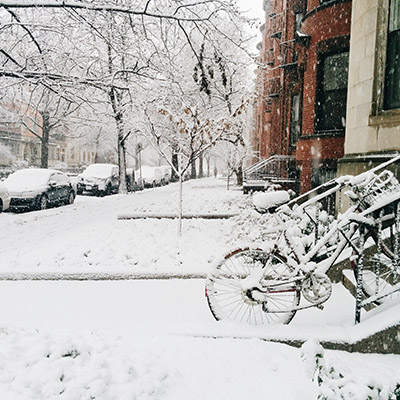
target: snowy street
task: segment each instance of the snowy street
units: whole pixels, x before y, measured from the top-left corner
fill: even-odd
[[[0,215],[1,230],[0,235],[0,272],[20,271],[47,272],[63,271],[86,272],[116,272],[125,271],[134,272],[172,271],[181,272],[196,271],[205,272],[218,254],[223,255],[225,250],[232,248],[228,244],[231,235],[230,220],[217,220],[205,222],[207,229],[201,229],[204,222],[197,220],[184,221],[182,238],[177,237],[178,223],[174,220],[117,220],[118,214],[141,213],[178,213],[178,187],[176,183],[162,188],[149,189],[124,196],[117,195],[101,198],[89,196],[78,196],[74,204],[46,210],[15,214],[11,213],[4,213]],[[224,184],[219,182],[215,188],[211,182],[203,188],[201,182],[187,182],[184,186],[184,213],[218,213],[237,212],[237,205],[231,200],[240,198],[241,191],[226,191]],[[202,194],[201,200],[196,199],[197,193],[196,186]],[[221,201],[221,193],[223,193],[225,201]]]
[[[354,332],[354,300],[341,285],[335,283],[332,296],[323,311],[314,309],[298,312],[290,326],[247,327],[213,319],[207,305],[203,279],[140,279],[106,281],[42,280],[0,281],[0,398],[8,400],[79,399],[141,399],[184,400],[188,399],[237,400],[249,397],[279,399],[316,399],[319,392],[318,385],[313,379],[318,344],[312,338],[355,338],[371,327],[370,317]],[[117,215],[131,213],[176,213],[178,185],[172,185],[127,195],[116,195],[103,198],[78,196],[74,205],[26,213],[4,213],[0,215],[0,275],[12,276],[22,272],[31,274],[128,273],[149,274],[152,278],[163,277],[169,274],[206,274],[220,256],[238,245],[238,230],[233,219],[219,220],[184,219],[182,238],[177,236],[177,221],[156,219],[118,220]],[[325,350],[324,357],[327,367],[346,374],[346,382],[340,382],[330,375],[325,389],[343,385],[343,393],[356,393],[359,400],[371,393],[368,384],[392,391],[400,373],[400,357],[393,355],[365,355]],[[186,182],[184,186],[184,213],[240,213],[247,199],[236,187],[227,192],[224,180],[204,179]],[[307,345],[301,349],[262,340],[276,337],[308,338]]]

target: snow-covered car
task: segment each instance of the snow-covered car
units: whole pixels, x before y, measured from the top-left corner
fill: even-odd
[[[136,172],[136,176],[141,176],[143,184],[145,188],[160,186],[162,185],[163,172],[162,171],[160,167],[148,166],[142,166],[141,169]]]
[[[66,173],[66,174],[70,180],[75,193],[75,197],[77,194],[77,186],[78,174],[76,173]]]
[[[119,170],[117,165],[111,164],[102,164],[101,163],[89,165],[82,173],[78,175],[77,186],[77,193],[81,194],[85,192],[97,195],[109,195],[112,193],[117,193],[119,185]]]
[[[9,193],[7,188],[4,184],[0,182],[0,213],[3,211],[7,210],[9,208],[10,200]]]
[[[143,190],[143,184],[140,178],[134,170],[133,168],[127,168],[126,171],[126,178],[127,188],[128,192],[133,192]]]
[[[63,172],[57,170],[36,168],[24,169],[17,171],[12,174],[3,182],[7,188],[10,196],[10,209],[37,209],[42,210],[54,205],[69,204],[73,204],[75,197],[75,193],[70,180]]]

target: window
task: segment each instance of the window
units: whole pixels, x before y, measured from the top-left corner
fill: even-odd
[[[319,133],[326,132],[339,132],[344,133],[346,110],[348,72],[349,55],[348,51],[339,53],[324,55],[319,59],[319,66],[317,87],[316,122],[316,128]]]
[[[385,90],[384,99],[384,108],[389,109],[400,108],[400,29],[400,0],[390,0],[389,20],[388,39],[387,47],[386,68]]]
[[[300,114],[300,96],[298,95],[294,95],[292,96],[291,105],[291,111],[290,132],[290,145],[292,146],[296,146],[296,143],[298,139],[300,128],[300,122],[299,118]]]
[[[62,162],[65,162],[65,149],[63,148],[59,148],[58,151],[58,155],[57,159]]]
[[[294,28],[295,32],[294,33],[294,37],[297,37],[297,33],[300,32],[301,32],[301,24],[303,16],[303,14],[301,13],[295,13],[294,18]],[[296,62],[298,60],[298,56],[295,43],[294,42],[293,49],[292,62]]]
[[[336,169],[335,169],[328,167],[320,167],[318,168],[313,168],[312,171],[312,187],[314,188],[327,182],[335,178],[336,176]]]
[[[301,24],[303,16],[303,14],[301,13],[295,13],[294,17],[295,19],[295,24],[294,22],[295,28],[295,32],[300,32],[301,30]]]

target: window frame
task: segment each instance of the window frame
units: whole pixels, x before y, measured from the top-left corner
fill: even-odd
[[[400,88],[398,88],[397,97],[393,92],[393,90],[387,90],[393,86],[393,81],[396,81],[396,79],[390,77],[390,73],[389,70],[392,65],[392,63],[396,64],[396,76],[398,77],[400,73],[400,58],[398,58],[396,63],[393,59],[394,55],[389,52],[389,47],[396,47],[399,51],[395,54],[400,57],[400,20],[398,23],[399,25],[397,29],[390,30],[391,18],[390,13],[392,9],[392,2],[396,0],[388,0],[388,4],[387,27],[385,63],[384,81],[383,84],[384,89],[383,100],[383,110],[391,110],[400,109]],[[389,60],[389,55],[391,57]]]
[[[296,148],[297,144],[298,141],[301,135],[301,97],[300,93],[294,93],[291,97],[290,111],[289,140],[290,147],[295,148]],[[294,98],[296,97],[298,98],[297,107],[297,118],[298,116],[297,121],[293,120],[293,116],[294,108],[293,109],[294,102]],[[296,122],[296,126],[294,123]]]
[[[318,54],[316,82],[315,105],[314,135],[344,136],[345,132],[345,126],[327,128],[320,125],[321,117],[323,105],[321,103],[327,91],[324,90],[325,62],[328,58],[333,56],[347,53],[349,61],[349,47],[339,47],[333,50],[335,51],[323,52]],[[348,83],[348,72],[347,74],[347,79],[346,88],[335,90],[337,91],[343,91],[343,99],[345,100],[344,107],[344,118],[346,118],[347,97]]]
[[[375,65],[371,109],[368,125],[372,127],[383,126],[396,125],[400,123],[400,109],[385,109],[384,103],[385,85],[386,60],[387,56],[387,48],[389,24],[389,13],[382,11],[378,16],[376,31],[376,48],[382,50],[379,52],[375,52]],[[382,0],[382,10],[389,10],[390,0]]]

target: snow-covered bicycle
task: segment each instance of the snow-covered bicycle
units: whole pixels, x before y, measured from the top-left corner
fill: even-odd
[[[392,172],[385,168],[399,161],[400,156],[360,175],[337,178],[275,209],[273,217],[279,233],[264,245],[262,249],[254,248],[237,249],[228,254],[209,275],[206,284],[206,295],[211,312],[217,320],[225,319],[252,324],[290,323],[297,311],[311,307],[321,307],[329,298],[332,292],[332,283],[327,273],[341,255],[348,257],[353,267],[358,287],[357,297],[362,306],[361,296],[367,297],[367,301],[377,304],[400,295],[400,185]],[[338,212],[343,206],[344,198],[347,198],[346,211],[342,213]]]

